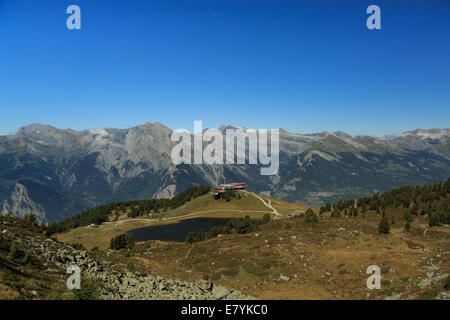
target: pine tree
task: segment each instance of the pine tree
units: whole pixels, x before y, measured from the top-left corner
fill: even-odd
[[[412,216],[410,211],[407,211],[404,216],[404,218],[407,222],[411,222],[412,220]]]
[[[407,234],[411,229],[411,226],[409,220],[407,220],[405,224],[404,230]]]
[[[380,222],[378,228],[379,234],[388,234],[390,231],[390,227],[388,219],[385,217],[383,217]]]
[[[135,239],[133,235],[134,234],[128,233],[127,236],[127,246],[129,249],[133,249],[135,244]]]

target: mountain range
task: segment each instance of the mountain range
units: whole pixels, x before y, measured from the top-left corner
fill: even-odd
[[[273,197],[313,206],[319,206],[325,202],[355,197],[380,192],[405,184],[421,184],[430,183],[450,177],[450,129],[415,130],[387,136],[352,136],[342,132],[325,132],[313,134],[296,134],[280,129],[280,165],[277,175],[261,176],[259,165],[173,165],[170,155],[174,143],[170,138],[172,130],[157,122],[126,129],[105,128],[76,131],[69,129],[62,130],[48,125],[33,124],[20,128],[16,134],[0,136],[0,209],[3,214],[9,213],[21,217],[32,211],[42,223],[58,221],[100,204],[126,200],[169,197],[193,185],[213,185],[235,181],[245,181],[251,191],[268,193]],[[222,132],[233,127],[225,125],[219,128]]]

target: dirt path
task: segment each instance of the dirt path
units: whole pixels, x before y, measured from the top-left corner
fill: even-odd
[[[241,191],[257,198],[267,207],[272,210],[272,212],[275,216],[277,218],[281,218],[282,216],[271,204],[271,199],[270,201],[269,199],[267,204],[264,199],[257,195],[244,190]]]

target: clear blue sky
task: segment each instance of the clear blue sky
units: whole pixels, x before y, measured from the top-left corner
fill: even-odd
[[[203,120],[205,127],[215,128],[224,123],[255,128],[284,128],[289,131],[303,133],[340,130],[353,134],[376,134],[391,133],[418,128],[450,127],[450,0],[404,0],[307,1],[167,0],[153,1],[119,0],[0,0],[0,135],[15,132],[20,126],[38,122],[62,128],[82,129],[101,127],[124,128],[148,122],[160,122],[173,129],[182,128],[193,129],[193,120]],[[82,11],[82,30],[69,31],[66,27],[66,7],[71,4],[78,4]],[[369,31],[366,27],[366,8],[372,4],[380,5],[382,30]]]

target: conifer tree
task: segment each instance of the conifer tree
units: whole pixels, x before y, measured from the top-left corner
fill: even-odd
[[[411,226],[409,220],[407,220],[404,227],[404,231],[407,233],[410,232],[411,228]]]
[[[388,234],[390,231],[390,227],[389,222],[387,218],[388,217],[383,217],[380,222],[378,228],[379,234]]]

